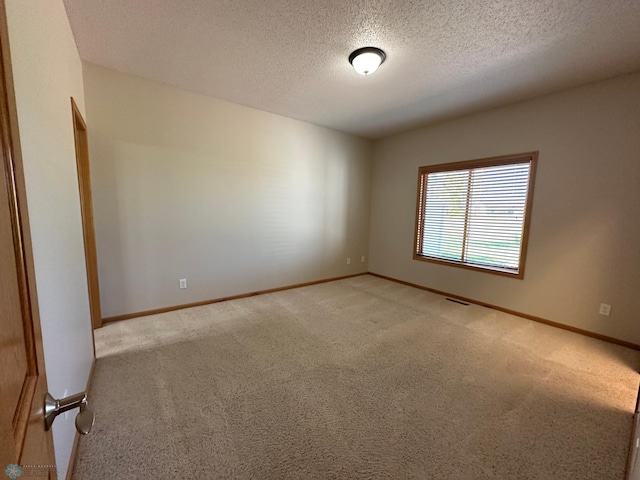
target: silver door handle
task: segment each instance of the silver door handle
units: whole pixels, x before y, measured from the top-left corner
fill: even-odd
[[[80,434],[85,435],[89,433],[94,423],[94,413],[88,406],[86,391],[80,393],[66,397],[62,399],[55,399],[48,393],[45,395],[44,404],[45,430],[49,430],[52,426],[53,422],[58,415],[72,409],[79,407],[80,410],[75,420],[76,429]]]

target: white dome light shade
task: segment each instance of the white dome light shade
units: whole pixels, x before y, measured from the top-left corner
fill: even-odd
[[[386,57],[385,53],[382,50],[375,47],[365,47],[354,51],[349,57],[349,61],[356,72],[362,75],[369,75],[377,70],[379,66],[383,63]]]

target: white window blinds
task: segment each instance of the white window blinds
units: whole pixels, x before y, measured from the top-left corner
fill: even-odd
[[[422,167],[420,176],[416,255],[430,259],[501,271],[505,273],[520,274],[521,262],[533,158],[519,158],[511,163],[488,165],[481,164],[475,168],[458,168],[447,170],[446,166]]]

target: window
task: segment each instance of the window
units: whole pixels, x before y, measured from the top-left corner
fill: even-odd
[[[414,259],[446,264],[523,278],[525,258],[537,158],[537,152],[523,154],[421,167],[419,172]]]

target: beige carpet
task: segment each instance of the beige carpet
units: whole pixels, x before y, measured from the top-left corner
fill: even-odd
[[[96,332],[97,361],[90,398],[97,415],[92,434],[81,439],[74,473],[75,479],[218,479],[385,479],[623,479],[639,377],[640,353],[477,306],[463,306],[423,291],[366,275],[345,280],[110,324]]]

